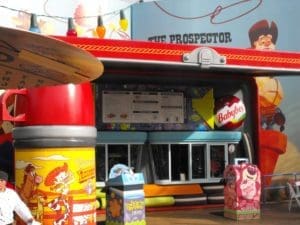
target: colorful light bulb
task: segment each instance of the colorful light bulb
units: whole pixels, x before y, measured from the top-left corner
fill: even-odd
[[[68,29],[66,35],[69,36],[75,36],[76,38],[77,34],[77,31],[76,31],[74,23],[73,18],[68,18]]]
[[[97,25],[96,32],[99,38],[104,38],[106,31],[106,29],[103,24],[102,17],[100,16],[98,16]]]
[[[126,31],[128,27],[128,21],[125,17],[124,11],[122,10],[120,10],[120,19],[119,24],[122,30]]]
[[[40,30],[38,25],[37,18],[36,14],[31,14],[30,23],[29,31],[33,32],[40,33]]]

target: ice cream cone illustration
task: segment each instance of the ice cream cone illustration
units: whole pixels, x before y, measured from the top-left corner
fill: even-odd
[[[286,153],[287,141],[287,137],[282,131],[284,130],[285,118],[283,114],[278,106],[283,98],[283,91],[281,86],[279,82],[276,78],[268,77],[260,77],[255,79],[258,85],[259,95],[259,101],[261,116],[260,143],[259,159],[260,163],[260,167],[262,174],[273,174],[279,155]],[[269,185],[271,181],[271,176],[265,180],[265,184]],[[279,130],[275,127],[279,125]]]
[[[285,123],[285,116],[280,110],[279,106],[283,98],[283,90],[279,81],[275,78],[266,76],[267,77],[255,77],[258,88],[259,96],[259,102],[261,121],[261,128],[259,134],[260,143],[259,150],[259,166],[262,174],[272,174],[274,170],[279,155],[286,153],[287,137],[283,132]],[[273,21],[269,23],[267,19],[264,19],[257,22],[251,26],[248,32],[251,48],[259,50],[271,51],[276,49],[276,43],[278,36],[278,29],[277,24]],[[271,181],[271,177],[265,181],[267,186]],[[279,129],[275,128],[279,125]]]

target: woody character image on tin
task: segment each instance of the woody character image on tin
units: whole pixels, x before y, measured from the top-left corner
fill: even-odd
[[[61,225],[66,224],[67,221],[70,214],[70,211],[71,207],[68,201],[68,199],[69,187],[72,182],[74,182],[74,177],[71,171],[68,170],[68,164],[64,163],[62,166],[54,168],[53,170],[49,172],[45,180],[45,186],[49,186],[51,191],[53,191],[58,194],[53,200],[48,203],[48,207],[52,210],[56,212],[55,222],[52,224],[57,225]]]

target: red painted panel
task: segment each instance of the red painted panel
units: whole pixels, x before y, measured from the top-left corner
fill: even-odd
[[[56,36],[56,38],[67,42],[87,51],[100,58],[128,59],[145,60],[167,61],[174,62],[182,62],[183,53],[189,53],[199,47],[203,47],[205,46],[176,44],[162,43],[158,43],[142,41],[131,41],[88,38],[80,38],[72,37]],[[265,51],[250,49],[219,47],[211,47],[221,55],[226,56],[228,66],[238,66],[242,67],[245,66],[266,68],[271,67],[275,69],[286,69],[284,68],[299,70],[300,74],[300,52],[276,51]]]

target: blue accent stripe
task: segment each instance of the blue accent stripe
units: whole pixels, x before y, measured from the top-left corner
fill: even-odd
[[[189,132],[185,131],[165,132],[131,132],[125,131],[127,132],[107,131],[102,131],[97,133],[97,144],[112,143],[121,143],[125,144],[130,143],[145,143],[147,140],[151,143],[162,143],[195,142],[240,142],[242,135],[240,131],[197,131]]]
[[[121,143],[125,144],[130,143],[140,143],[142,144],[146,142],[147,138],[147,133],[145,132],[130,132],[126,131],[122,132],[110,131],[100,131],[102,132],[97,132],[97,142],[98,144],[111,143],[115,144],[116,143]]]
[[[149,134],[148,139],[150,143],[158,143],[179,142],[239,142],[241,139],[241,132],[237,131],[197,131],[195,132],[149,132]]]

